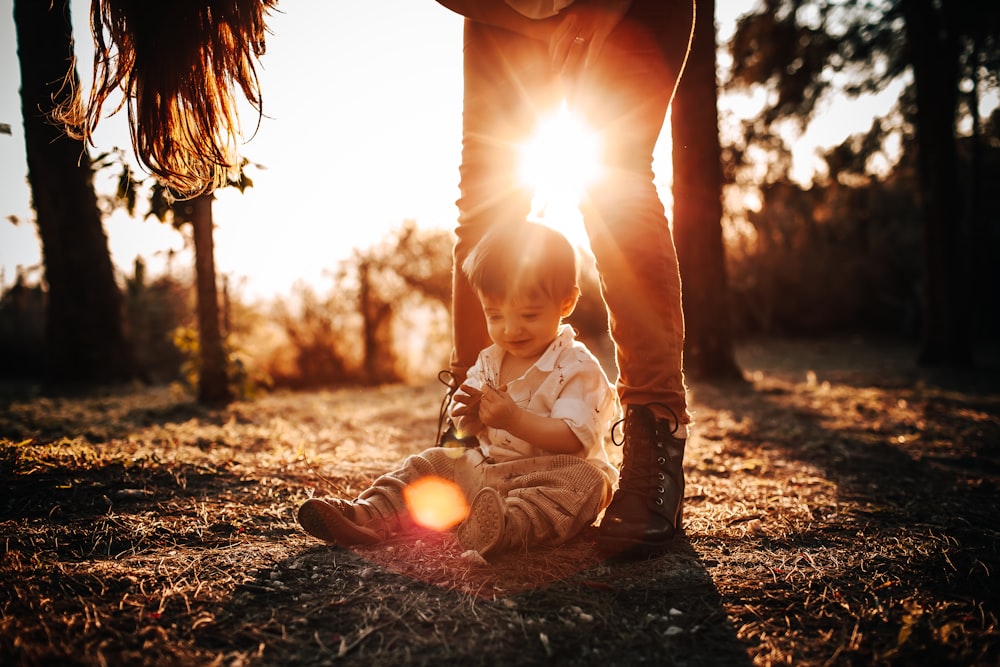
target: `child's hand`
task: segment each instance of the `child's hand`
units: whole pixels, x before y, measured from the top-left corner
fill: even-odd
[[[453,396],[453,400],[457,405],[453,407],[451,413],[453,417],[464,417],[477,414],[482,396],[482,391],[467,384],[463,384]]]
[[[481,390],[464,383],[453,396],[454,406],[451,410],[451,416],[455,420],[457,428],[464,433],[477,433],[482,427],[479,412],[482,394]]]
[[[478,411],[481,422],[490,427],[510,431],[512,427],[519,417],[521,410],[506,391],[506,386],[496,389],[486,385],[480,394]]]

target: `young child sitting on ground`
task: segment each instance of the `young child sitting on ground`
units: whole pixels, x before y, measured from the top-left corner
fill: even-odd
[[[477,245],[461,267],[480,298],[492,345],[484,349],[451,403],[451,416],[460,434],[474,434],[479,445],[463,449],[436,447],[408,457],[399,469],[380,476],[355,500],[310,498],[299,508],[297,518],[306,533],[336,545],[374,544],[405,531],[411,524],[403,490],[430,475],[455,483],[471,502],[467,516],[455,529],[460,546],[486,557],[516,548],[564,543],[592,523],[610,500],[617,472],[608,460],[602,439],[621,412],[616,394],[598,361],[563,320],[573,312],[579,296],[577,255],[568,240],[556,231],[535,222],[496,226]]]

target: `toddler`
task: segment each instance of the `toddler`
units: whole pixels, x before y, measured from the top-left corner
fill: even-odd
[[[467,515],[455,530],[462,548],[475,551],[485,558],[517,548],[564,543],[592,523],[610,500],[617,472],[608,459],[602,440],[621,411],[616,394],[600,364],[563,320],[573,312],[579,296],[577,254],[564,236],[540,223],[524,222],[498,226],[482,237],[461,268],[478,295],[492,345],[484,349],[454,395],[449,412],[465,448],[434,447],[408,457],[398,469],[381,476],[354,500],[312,498],[299,507],[297,519],[306,532],[328,543],[342,545],[375,544],[406,530],[412,523],[403,492],[409,485],[428,477],[442,478],[456,484],[470,503]]]

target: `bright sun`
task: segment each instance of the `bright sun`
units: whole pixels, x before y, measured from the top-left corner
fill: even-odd
[[[576,245],[588,245],[578,208],[579,200],[585,186],[600,176],[599,142],[596,134],[564,104],[558,111],[540,122],[533,136],[521,148],[521,177],[524,183],[533,188],[532,218],[561,231]]]

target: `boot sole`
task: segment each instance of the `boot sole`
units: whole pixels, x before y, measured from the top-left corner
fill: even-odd
[[[634,557],[649,556],[662,553],[668,550],[674,541],[684,533],[683,524],[683,515],[684,505],[682,501],[676,513],[673,531],[669,537],[661,540],[651,541],[625,535],[608,535],[598,527],[597,547],[601,554],[607,557]]]
[[[598,551],[605,557],[612,558],[628,558],[658,555],[667,552],[674,543],[676,539],[683,534],[683,530],[676,530],[670,538],[662,541],[652,542],[624,538],[617,539],[600,536],[597,542]]]

